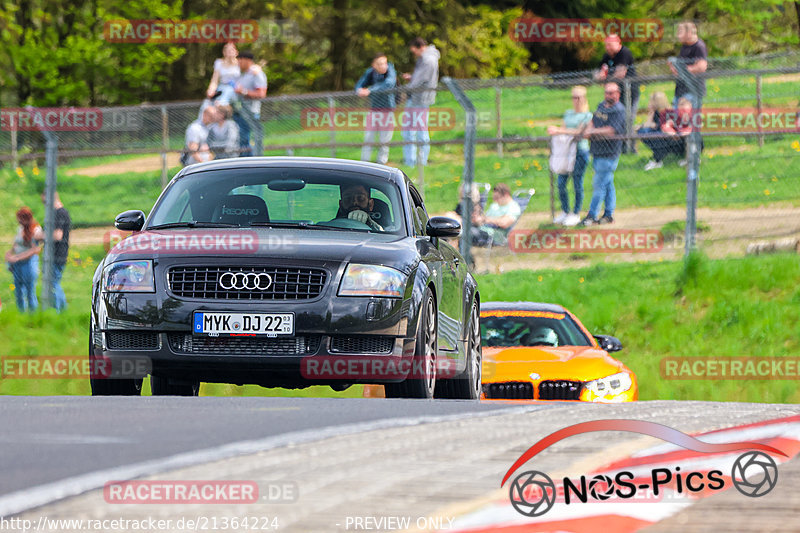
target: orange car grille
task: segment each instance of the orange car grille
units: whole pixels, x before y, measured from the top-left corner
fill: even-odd
[[[538,399],[543,400],[579,400],[583,382],[559,380],[560,381],[542,381],[539,385],[539,392]]]
[[[533,384],[529,382],[507,382],[503,383],[494,383],[483,385],[485,397],[489,399],[533,399],[534,395],[534,391]]]

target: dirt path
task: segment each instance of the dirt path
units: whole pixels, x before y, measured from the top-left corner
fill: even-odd
[[[117,162],[67,170],[65,175],[78,175],[91,177],[95,177],[103,175],[111,175],[132,172],[148,172],[162,169],[162,160],[160,154],[153,154],[129,159],[125,159]],[[168,168],[172,168],[176,166],[180,166],[179,154],[175,153],[168,153],[167,158]]]
[[[800,207],[774,206],[767,207],[728,209],[698,208],[698,222],[709,225],[709,230],[698,234],[698,246],[711,257],[743,256],[749,243],[759,241],[770,241],[790,237],[800,237]],[[486,249],[479,249],[475,254],[478,271],[500,272],[526,268],[574,268],[588,265],[600,258],[605,262],[655,261],[679,259],[684,254],[684,241],[682,235],[672,239],[667,239],[662,250],[656,253],[608,253],[604,254],[536,253],[512,253],[506,248],[494,248],[489,255]],[[685,220],[686,210],[680,207],[656,207],[618,210],[615,214],[615,223],[601,229],[642,229],[659,230],[668,222]],[[534,229],[549,221],[549,213],[531,213],[523,216],[516,228],[522,229]]]

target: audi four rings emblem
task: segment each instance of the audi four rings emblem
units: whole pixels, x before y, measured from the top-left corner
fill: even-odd
[[[270,275],[266,273],[244,272],[225,272],[220,276],[219,283],[220,287],[226,290],[230,290],[234,289],[239,290],[259,290],[263,291],[268,289],[271,285],[273,280]]]

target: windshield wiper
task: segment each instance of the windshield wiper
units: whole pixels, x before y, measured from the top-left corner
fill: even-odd
[[[323,229],[316,225],[305,222],[257,222],[251,222],[249,226],[256,227],[265,227],[288,228],[317,229]]]
[[[240,224],[207,222],[190,221],[188,222],[175,222],[162,224],[148,227],[147,230],[153,230],[175,228],[231,228],[240,227]]]

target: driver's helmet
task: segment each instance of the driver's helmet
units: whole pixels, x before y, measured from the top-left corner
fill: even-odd
[[[541,327],[535,329],[526,335],[523,339],[525,346],[535,346],[539,345],[554,346],[558,346],[558,335],[552,328],[546,327]]]

